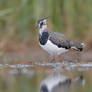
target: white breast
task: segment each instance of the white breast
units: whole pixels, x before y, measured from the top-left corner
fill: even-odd
[[[45,50],[52,55],[58,55],[67,51],[69,51],[64,48],[60,48],[58,47],[49,40],[48,40],[46,44],[45,45],[41,45],[40,43],[40,46]]]

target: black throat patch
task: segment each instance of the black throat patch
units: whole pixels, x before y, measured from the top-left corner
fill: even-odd
[[[42,35],[39,35],[39,40],[41,45],[45,45],[48,39],[49,35],[49,33],[47,32],[43,32]]]

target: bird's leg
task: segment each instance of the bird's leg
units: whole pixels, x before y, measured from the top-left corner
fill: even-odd
[[[50,62],[53,63],[51,62],[55,61],[55,56],[53,55],[52,54]]]

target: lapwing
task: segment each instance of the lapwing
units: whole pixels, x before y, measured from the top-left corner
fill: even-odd
[[[67,39],[64,35],[57,32],[54,32],[48,29],[47,24],[47,18],[42,18],[38,20],[36,24],[36,28],[40,29],[39,30],[39,43],[42,48],[50,54],[52,58],[51,61],[54,61],[56,56],[60,55],[62,53],[69,51],[71,49],[79,51],[82,51],[84,46],[84,43],[75,42]]]

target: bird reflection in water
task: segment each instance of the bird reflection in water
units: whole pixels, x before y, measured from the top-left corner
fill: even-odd
[[[83,76],[79,76],[72,79],[65,76],[58,74],[60,75],[56,74],[58,75],[52,74],[54,75],[51,75],[42,81],[40,87],[40,92],[69,92],[69,88],[70,86],[74,86],[80,83],[83,83],[84,79],[83,80]]]

